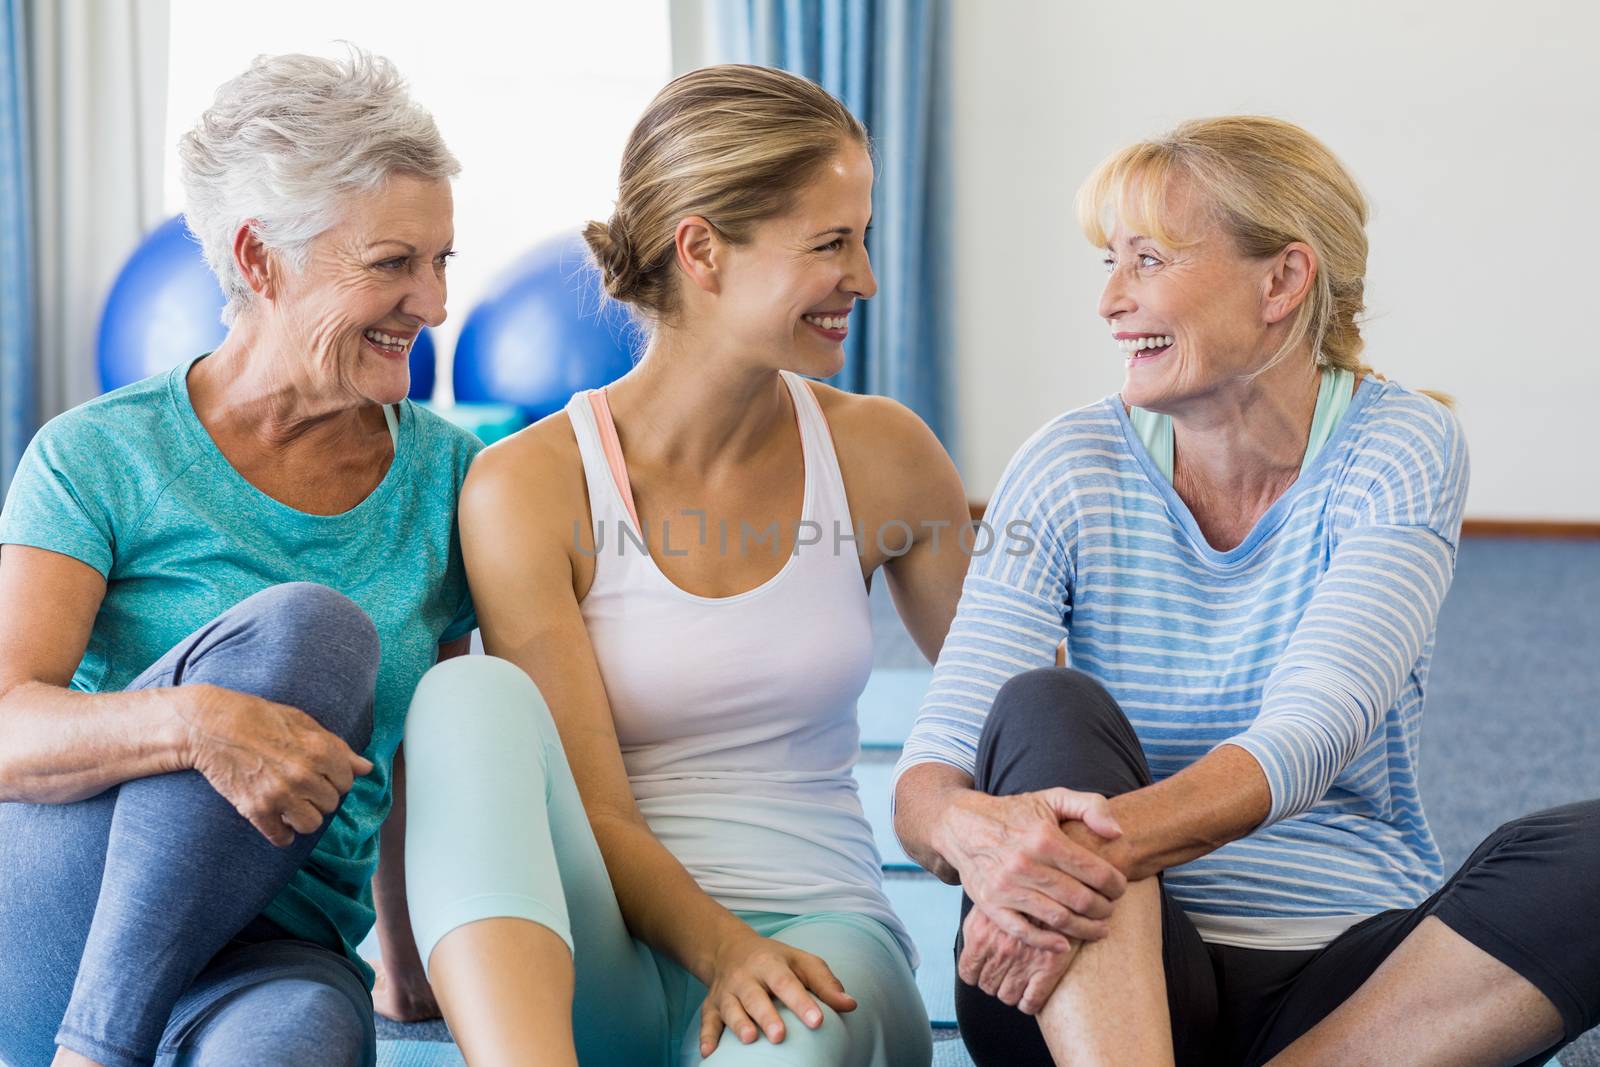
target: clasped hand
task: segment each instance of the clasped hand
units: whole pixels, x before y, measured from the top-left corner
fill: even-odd
[[[1071,964],[1080,943],[1106,937],[1115,902],[1126,889],[1126,877],[1109,855],[1122,832],[1103,796],[1058,788],[1000,798],[973,792],[961,798],[951,814],[947,838],[957,844],[946,853],[960,872],[964,889],[974,905],[963,922],[963,946],[957,969],[961,980],[1030,1015],[1040,1011]]]
[[[301,710],[249,694],[214,686],[197,684],[174,688],[174,707],[185,726],[184,765],[199,771],[213,788],[271,844],[286,848],[299,835],[313,834],[339,806],[356,778],[372,771],[374,765]]]

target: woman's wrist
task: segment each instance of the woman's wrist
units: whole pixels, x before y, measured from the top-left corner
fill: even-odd
[[[927,841],[939,860],[946,864],[959,880],[966,853],[962,826],[970,817],[970,812],[966,806],[972,797],[980,796],[975,789],[953,790],[943,795],[943,802],[938,806]]]
[[[150,690],[150,695],[160,701],[162,712],[160,719],[161,729],[158,733],[163,750],[169,752],[176,770],[194,770],[199,764],[199,740],[204,732],[200,729],[214,702],[213,685],[201,683]]]
[[[704,948],[700,957],[686,968],[704,984],[710,986],[718,970],[719,962],[729,949],[750,938],[760,936],[747,924],[718,905],[723,914],[717,921],[712,937],[697,940]]]
[[[975,794],[969,777],[944,764],[929,762],[909,767],[899,781],[896,791],[896,831],[909,855],[946,884],[956,884],[960,879],[961,857],[966,854],[954,824],[964,797]]]

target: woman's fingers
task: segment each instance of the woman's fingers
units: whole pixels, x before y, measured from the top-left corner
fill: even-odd
[[[280,813],[264,814],[251,814],[241,811],[255,829],[273,845],[280,848],[287,847],[293,843],[296,835],[284,821]]]
[[[1022,970],[1029,958],[1039,954],[1016,939],[1007,937],[981,910],[974,908],[964,926],[964,934],[973,940],[968,944],[976,947],[971,960],[964,960],[967,972],[974,976],[965,980],[992,996],[999,996],[1009,981],[1020,986],[1026,979],[1025,972],[1014,980],[1013,975]],[[1015,998],[1003,1002],[1014,1005]]]
[[[841,1013],[852,1011],[857,1007],[857,1000],[846,991],[842,983],[821,958],[803,953],[794,966],[795,971],[810,990],[814,993],[828,1006]]]
[[[974,906],[968,913],[962,924],[962,952],[957,962],[958,975],[963,982],[969,985],[977,986],[990,955],[997,949],[1000,940],[998,927],[982,908]]]
[[[1059,820],[1073,820],[1082,821],[1099,836],[1110,839],[1120,836],[1122,831],[1111,811],[1110,805],[1106,798],[1099,794],[1083,792],[1058,787],[1041,791],[1039,795],[1048,804]]]
[[[1043,1010],[1071,963],[1072,957],[1069,953],[1060,963],[1058,967],[1036,970],[1028,976],[1026,985],[1016,1006],[1025,1014],[1034,1015]]]
[[[1009,908],[985,909],[988,916],[1001,931],[1034,948],[1045,951],[1065,949],[1069,943],[1065,935],[1053,928],[1040,925],[1044,920],[1032,921],[1023,912]],[[1034,894],[1035,906],[1041,910],[1048,910],[1047,899],[1038,894]]]
[[[1036,877],[1059,883],[1063,879],[1073,879],[1091,892],[1105,909],[1105,916],[1110,915],[1111,905],[1126,891],[1126,878],[1114,864],[1056,827],[1031,834],[1026,843],[1030,858],[1034,860],[1030,870]],[[1087,906],[1091,898],[1083,897],[1079,902]]]
[[[1034,899],[1028,893],[1037,893],[1048,899],[1050,906],[1058,912],[1076,915],[1088,920],[1104,921],[1110,919],[1115,909],[1115,902],[1105,897],[1081,881],[1052,867],[1033,866],[1026,876],[1012,880],[1013,897],[1018,901]],[[1060,925],[1049,915],[1041,914],[1037,916],[1049,925]],[[1032,907],[1013,904],[1030,915],[1034,913]]]
[[[996,945],[993,951],[986,955],[984,964],[979,974],[978,985],[981,990],[992,996],[997,996],[1004,980],[1014,967],[1016,953],[1027,950],[1019,942],[1013,942],[1009,945]]]
[[[1042,1010],[1071,963],[1076,946],[1071,944],[1063,951],[1042,951],[1033,949],[1004,933],[993,919],[979,908],[973,908],[963,924],[963,952],[958,964],[958,973],[963,981],[1030,1015]]]
[[[702,1009],[700,1040],[702,1056],[709,1056],[724,1030],[732,1031],[742,1043],[750,1044],[763,1035],[774,1044],[783,1042],[788,1034],[780,1008],[791,1010],[804,1026],[814,1029],[825,1024],[824,1004],[842,1013],[855,1009],[856,1003],[822,959],[790,946],[756,936],[729,941],[717,961],[717,973]]]
[[[1037,893],[1047,898],[1058,912],[1075,914],[1091,920],[1108,920],[1114,912],[1115,903],[1075,877],[1063,873],[1054,866],[1032,864],[1024,873],[1013,877],[1011,882],[1013,905],[1032,914],[1031,908],[1023,907],[1015,902],[1031,898],[1028,894]],[[1053,926],[1058,924],[1048,915],[1038,915],[1041,920]]]
[[[343,800],[343,796],[326,776],[319,774],[311,776],[302,784],[300,792],[303,797],[325,815],[330,814],[337,810]]]
[[[724,1026],[721,1014],[715,1003],[709,997],[702,1005],[700,1036],[700,1053],[702,1058],[709,1057],[719,1042]]]
[[[202,698],[190,730],[189,764],[269,841],[281,848],[292,843],[296,834],[314,833],[337,807],[356,775],[369,773],[374,765],[299,709],[221,687],[197,686]]]
[[[738,999],[750,1019],[771,1042],[780,1043],[785,1035],[783,1024],[773,1003],[768,989],[759,983],[752,981],[743,987],[738,994]]]
[[[282,820],[298,834],[311,834],[320,828],[324,819],[324,813],[320,811],[310,802],[302,798],[296,797],[287,804],[282,813]]]
[[[1098,941],[1110,931],[1109,921],[1076,912],[1059,901],[1062,891],[1058,887],[1045,894],[1039,889],[1017,888],[1001,897],[999,909],[986,909],[1005,932],[1038,949],[1056,950],[1066,946],[1066,937],[1077,937],[1078,941]],[[1027,925],[1043,929],[1050,937],[1029,936],[1029,931],[1019,931],[1001,918],[1007,910],[1017,913]]]
[[[719,1010],[726,1028],[734,1033],[743,1044],[751,1044],[759,1037],[759,1030],[751,1019],[739,997],[731,993],[725,993],[719,1001]]]
[[[963,939],[963,949],[957,965],[958,977],[967,985],[978,985],[979,979],[993,945],[988,937],[973,937],[970,932]]]
[[[1028,969],[1019,963],[1014,964],[1002,974],[998,980],[994,996],[1004,1004],[1014,1007],[1019,1003],[1027,986],[1029,975]]]
[[[769,983],[772,992],[808,1027],[814,1030],[822,1024],[822,1014],[820,1008],[808,993],[801,979],[796,975],[796,971],[785,967],[779,967]]]

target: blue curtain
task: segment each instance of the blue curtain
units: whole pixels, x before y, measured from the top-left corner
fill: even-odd
[[[917,412],[952,450],[952,426],[948,415],[949,307],[953,298],[947,263],[949,250],[946,11],[943,0],[718,0],[715,11],[718,60],[779,67],[813,79],[844,102],[870,131],[877,174],[869,249],[880,287],[878,295],[857,310],[861,328],[852,329],[846,343],[846,367],[832,382],[845,389],[891,396]]]
[[[32,247],[29,166],[30,139],[27,112],[25,52],[27,42],[21,0],[0,0],[0,498],[4,495],[18,460],[34,432],[35,392],[34,311],[32,292]]]

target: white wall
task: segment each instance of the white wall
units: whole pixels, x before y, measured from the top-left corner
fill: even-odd
[[[1539,0],[1511,6],[1483,1],[1350,0],[1312,5],[1269,0],[1147,0],[1137,5],[1041,0],[950,0],[955,104],[958,460],[972,497],[987,497],[1014,448],[1049,417],[1117,390],[1122,363],[1094,309],[1104,271],[1072,221],[1072,196],[1081,178],[1112,149],[1192,116],[1246,112],[1273,114],[1304,125],[1331,146],[1361,182],[1372,202],[1367,359],[1392,379],[1455,394],[1472,449],[1471,517],[1600,520],[1600,480],[1591,457],[1600,372],[1590,315],[1600,274],[1600,214],[1595,193],[1600,162],[1600,92],[1594,72],[1600,6]]]

